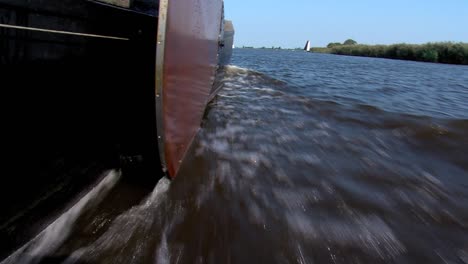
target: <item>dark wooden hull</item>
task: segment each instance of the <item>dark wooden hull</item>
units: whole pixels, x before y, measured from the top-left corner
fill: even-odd
[[[150,175],[161,175],[157,148],[154,103],[154,80],[156,45],[157,14],[136,12],[92,2],[79,0],[39,1],[0,0],[0,66],[0,83],[3,95],[2,128],[2,162],[4,173],[0,185],[0,260],[36,234],[85,190],[97,181],[102,172],[110,168],[118,168],[121,156],[145,156],[145,169],[153,171]]]
[[[0,0],[0,80],[4,99],[2,115],[4,136],[2,137],[4,174],[0,186],[0,261],[40,231],[97,182],[104,171],[111,169],[131,170],[132,177],[148,177],[155,181],[164,175],[175,177],[182,159],[198,129],[211,92],[220,57],[229,60],[229,49],[220,49],[221,40],[223,4],[222,0],[209,1],[200,6],[197,0],[157,0],[105,0],[122,5],[118,6],[83,0]]]

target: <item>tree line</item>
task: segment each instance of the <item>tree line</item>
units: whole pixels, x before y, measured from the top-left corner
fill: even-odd
[[[429,62],[453,64],[461,64],[468,65],[468,43],[441,42],[422,44],[421,45],[409,44],[379,45],[367,45],[359,44],[355,41],[350,39],[341,44],[342,43],[332,43],[328,44],[327,48],[312,49],[312,51],[323,52],[340,55],[360,56],[407,60]]]

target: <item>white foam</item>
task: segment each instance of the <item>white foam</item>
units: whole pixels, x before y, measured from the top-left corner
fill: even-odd
[[[114,255],[120,259],[108,260],[109,263],[140,263],[145,251],[145,246],[147,242],[145,239],[146,235],[150,233],[155,221],[161,221],[160,213],[158,207],[164,200],[165,195],[169,189],[170,181],[166,178],[162,178],[158,183],[150,196],[145,199],[140,205],[134,207],[120,215],[114,220],[109,228],[104,234],[91,244],[74,252],[64,263],[70,264],[82,261],[94,263],[96,259],[100,259],[103,255],[110,256],[114,256],[112,252],[118,251],[125,247],[132,255],[119,256]]]
[[[169,264],[170,262],[170,257],[169,248],[167,242],[167,234],[166,236],[167,230],[165,230],[162,236],[161,243],[157,250],[156,255],[156,262],[154,263],[161,264]]]
[[[90,206],[95,205],[102,200],[115,185],[120,178],[120,172],[111,170],[104,179],[70,209],[62,215],[39,234],[29,242],[6,259],[0,264],[21,263],[30,264],[40,262],[42,258],[49,255],[59,248],[64,241],[68,238],[76,221],[82,214],[85,209]]]

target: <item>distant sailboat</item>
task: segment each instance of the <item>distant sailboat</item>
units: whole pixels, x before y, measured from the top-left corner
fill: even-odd
[[[311,48],[310,42],[309,39],[306,43],[305,47],[304,48],[305,51],[309,52]]]

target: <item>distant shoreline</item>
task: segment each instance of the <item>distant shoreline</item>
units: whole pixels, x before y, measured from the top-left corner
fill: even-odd
[[[310,52],[353,56],[368,57],[394,59],[414,61],[438,63],[461,65],[468,65],[468,43],[438,42],[440,43],[430,43],[418,45],[412,44],[377,45],[364,45],[360,44],[350,45],[341,45],[325,48],[312,48]]]

